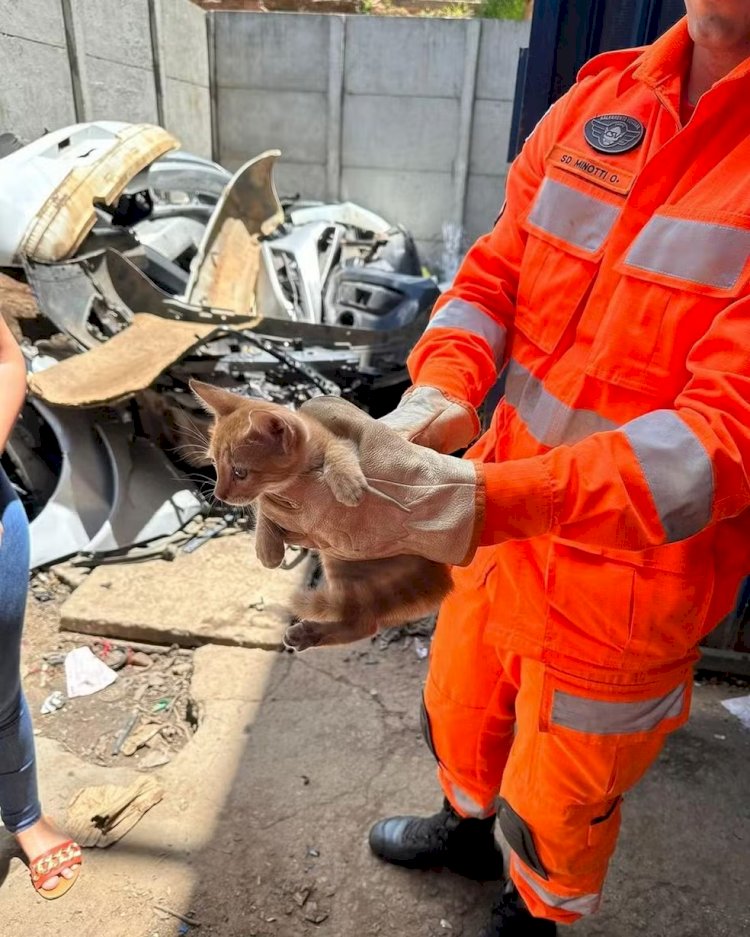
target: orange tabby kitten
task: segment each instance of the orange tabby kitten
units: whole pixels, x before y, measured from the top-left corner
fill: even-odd
[[[337,437],[312,417],[294,412],[274,403],[242,397],[222,389],[192,380],[189,386],[215,418],[207,454],[217,469],[215,495],[230,505],[247,505],[265,494],[281,494],[302,476],[320,472],[337,501],[354,509],[370,487],[360,467],[355,443]],[[291,611],[298,620],[286,630],[285,643],[299,651],[315,646],[347,643],[375,634],[378,629],[409,622],[435,611],[452,586],[448,567],[422,557],[406,555],[368,561],[345,561],[322,554],[324,579],[316,589],[300,589],[292,598]],[[271,531],[262,511],[257,509],[256,541],[258,556],[266,567],[275,567],[281,564],[285,550]]]

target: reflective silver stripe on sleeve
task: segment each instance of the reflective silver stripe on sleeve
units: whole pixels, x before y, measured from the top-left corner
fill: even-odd
[[[601,900],[601,893],[595,893],[572,897],[566,897],[554,894],[531,877],[520,861],[516,861],[511,868],[519,875],[545,904],[550,907],[564,910],[582,915],[591,915],[597,911]]]
[[[448,328],[462,330],[478,336],[485,340],[491,349],[496,365],[499,369],[503,361],[506,339],[506,329],[499,324],[478,307],[466,301],[457,299],[451,299],[434,315],[428,324],[425,331],[435,328]]]
[[[519,363],[511,358],[507,374],[505,394],[506,401],[514,407],[530,433],[541,444],[550,447],[573,444],[595,433],[607,431],[617,428],[617,424],[591,410],[573,408],[560,401],[545,389],[542,382]]]
[[[713,470],[711,461],[703,445],[683,420],[673,410],[657,410],[629,422],[621,428],[631,444],[647,482],[669,542],[675,542],[689,537],[704,529],[711,519],[714,491]]]
[[[551,720],[553,724],[585,733],[600,735],[629,734],[655,730],[663,720],[677,717],[682,713],[685,702],[686,689],[684,685],[680,685],[667,694],[653,699],[633,702],[602,701],[577,696],[558,690],[554,692]]]
[[[527,220],[537,227],[583,250],[593,253],[601,247],[620,214],[619,208],[549,178],[545,178]]]
[[[750,230],[729,226],[656,215],[649,221],[632,244],[625,260],[626,264],[639,269],[717,288],[730,289],[735,286],[750,256]]]

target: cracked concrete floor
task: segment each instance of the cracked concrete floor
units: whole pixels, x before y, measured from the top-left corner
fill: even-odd
[[[192,692],[202,720],[196,736],[171,764],[157,772],[167,795],[122,841],[108,850],[87,851],[85,876],[62,902],[45,902],[33,895],[22,863],[11,856],[10,841],[0,837],[0,920],[2,937],[175,937],[181,922],[158,914],[156,902],[184,913],[191,909],[202,926],[190,932],[211,937],[431,937],[475,935],[492,897],[492,886],[471,885],[449,874],[411,873],[381,865],[367,853],[366,832],[371,822],[389,812],[434,810],[439,800],[432,763],[419,735],[417,698],[426,667],[410,647],[392,645],[384,651],[361,644],[351,648],[308,653],[298,657],[267,651],[207,646],[196,653]],[[585,937],[705,937],[750,935],[750,799],[748,793],[750,734],[720,706],[720,699],[748,691],[704,685],[697,688],[692,722],[672,739],[654,771],[626,803],[623,833],[600,915],[570,931]],[[40,737],[42,785],[50,812],[60,814],[73,791],[84,784],[127,781],[133,773],[88,765]]]

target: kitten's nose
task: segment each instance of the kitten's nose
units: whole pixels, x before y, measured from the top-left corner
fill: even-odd
[[[221,501],[226,502],[228,493],[228,486],[215,485],[214,493],[216,498]]]

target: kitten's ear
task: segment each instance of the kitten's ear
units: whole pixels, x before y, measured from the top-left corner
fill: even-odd
[[[189,386],[204,408],[218,416],[225,416],[235,411],[238,407],[243,398],[224,389],[195,380],[189,380]]]
[[[288,452],[295,438],[295,430],[292,416],[288,417],[283,413],[278,413],[262,409],[249,411],[249,436],[253,439],[281,452]]]

